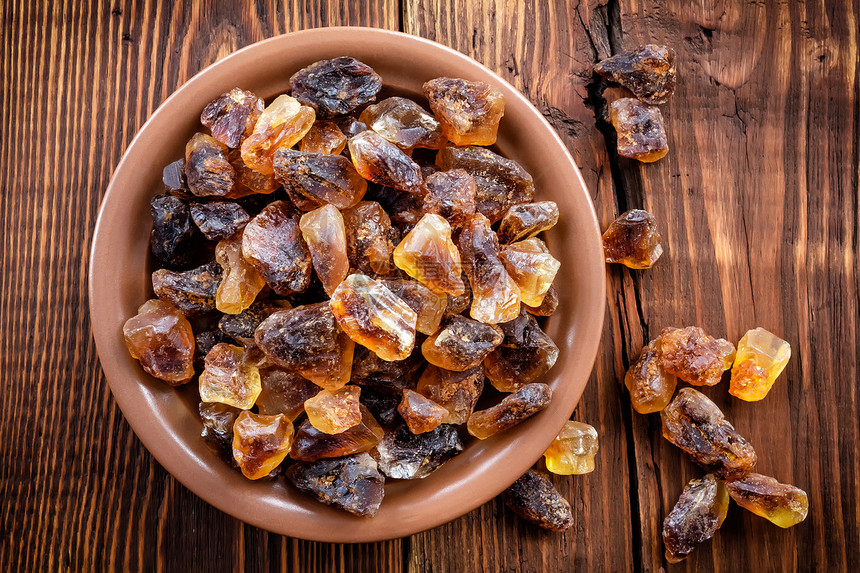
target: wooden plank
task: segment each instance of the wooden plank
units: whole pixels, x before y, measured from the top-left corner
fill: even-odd
[[[735,507],[714,542],[699,549],[686,565],[687,570],[736,570],[739,563],[750,570],[841,569],[858,560],[857,495],[850,483],[858,483],[856,394],[858,306],[856,269],[858,139],[857,4],[852,2],[767,4],[756,2],[731,3],[711,12],[680,1],[656,5],[621,1],[620,18],[624,48],[651,41],[675,46],[683,76],[675,97],[665,108],[673,153],[655,166],[623,166],[625,196],[633,203],[637,191],[662,223],[668,245],[666,261],[641,278],[640,298],[651,336],[670,324],[697,324],[735,341],[749,328],[762,326],[789,339],[795,353],[791,363],[766,400],[752,405],[728,397],[724,385],[706,391],[758,449],[758,470],[811,492],[808,521],[786,532]],[[670,510],[685,481],[702,473],[664,442],[654,438],[653,422],[636,422],[634,435],[638,468],[647,460],[660,467],[661,496],[647,498],[640,479],[641,519],[643,523],[643,566],[656,571],[662,564],[657,516]],[[665,304],[687,298],[690,304]]]
[[[624,372],[620,330],[626,327],[619,305],[631,302],[620,296],[621,283],[614,275],[607,286],[609,308],[597,364],[574,418],[595,425],[601,437],[597,468],[590,476],[554,477],[554,483],[572,504],[576,524],[565,534],[551,534],[516,518],[498,499],[447,525],[413,537],[410,544],[409,571],[564,571],[585,570],[626,571],[634,568],[639,531],[632,524],[627,439],[621,419],[625,397],[618,392],[618,381]],[[602,58],[611,52],[606,31],[608,11],[597,2],[552,2],[522,3],[487,0],[407,0],[404,5],[404,31],[446,44],[472,57],[500,74],[530,99],[559,132],[583,174],[595,200],[602,220],[614,212],[613,179],[603,136],[595,127],[595,112],[589,91],[590,67],[598,53]]]
[[[402,569],[401,541],[367,545],[330,545],[286,539],[243,524],[206,504],[175,481],[153,460],[130,430],[109,394],[89,331],[86,292],[87,257],[99,200],[127,144],[160,102],[201,69],[247,44],[292,30],[329,25],[365,25],[397,29],[400,15],[397,1],[366,3],[315,1],[246,3],[161,3],[141,1],[81,3],[67,0],[58,3],[17,1],[0,3],[0,87],[2,208],[2,292],[0,296],[4,385],[0,426],[0,565],[4,571],[216,571],[220,570],[343,571],[356,569],[398,571]]]
[[[661,524],[687,480],[703,473],[659,436],[659,417],[633,415],[620,388],[622,374],[643,344],[666,326],[696,324],[736,342],[746,329],[761,325],[785,336],[793,345],[796,357],[767,401],[751,405],[729,398],[724,385],[707,391],[760,450],[759,469],[810,491],[811,515],[805,524],[785,532],[735,507],[715,542],[701,547],[683,567],[692,570],[736,570],[740,563],[751,570],[840,569],[858,561],[856,485],[858,481],[856,392],[858,304],[856,266],[858,215],[858,150],[857,3],[827,5],[742,3],[707,11],[684,2],[614,2],[576,5],[571,12],[540,7],[533,11],[505,3],[433,2],[407,2],[406,29],[454,46],[490,66],[517,85],[560,129],[594,193],[598,213],[604,226],[626,208],[645,208],[657,214],[668,254],[651,272],[633,272],[615,267],[609,269],[607,328],[593,378],[578,414],[595,423],[588,413],[591,398],[615,415],[614,424],[599,423],[604,448],[599,459],[606,464],[605,443],[625,431],[629,437],[634,568],[655,571],[664,567]],[[681,80],[675,98],[664,107],[673,153],[659,164],[646,166],[603,153],[594,139],[594,111],[599,118],[605,105],[601,82],[590,82],[587,66],[596,59],[648,41],[672,45],[678,51]],[[481,561],[451,539],[470,538],[456,529],[425,534],[425,548],[449,540],[444,555],[428,561],[438,567],[464,554],[466,563],[517,570],[537,570],[556,558],[551,547],[564,541],[537,542],[545,552],[529,553],[530,537],[516,540],[501,522],[483,536]],[[584,103],[547,107],[545,94],[561,87],[543,78],[566,72],[571,78],[572,92],[589,96]],[[588,535],[626,555],[616,530],[601,540],[599,525]],[[625,463],[614,464],[607,482],[626,489]],[[617,512],[614,495],[587,491]],[[610,147],[615,144],[612,128],[598,121]],[[487,517],[472,515],[464,519],[486,527]],[[552,563],[552,569],[573,570],[569,561]],[[615,569],[612,565],[588,559],[589,567]],[[620,412],[611,409],[620,394],[625,403]],[[608,90],[606,98],[619,97],[619,90]],[[512,550],[520,559],[508,561]]]
[[[659,220],[667,255],[650,272],[609,271],[621,277],[624,298],[635,304],[641,321],[627,333],[628,362],[641,342],[656,336],[663,327],[696,324],[736,342],[747,329],[761,325],[791,341],[794,359],[765,401],[747,404],[728,396],[725,384],[705,390],[759,451],[758,470],[810,492],[810,514],[806,522],[786,532],[734,506],[715,542],[703,545],[681,568],[691,570],[775,570],[841,570],[858,561],[857,457],[858,413],[855,385],[858,362],[858,297],[856,268],[858,216],[858,98],[857,51],[858,7],[856,2],[722,3],[710,9],[679,0],[661,3],[625,1],[608,5],[618,16],[609,20],[616,36],[613,51],[651,42],[674,46],[681,76],[675,97],[663,107],[672,151],[665,160],[646,166],[614,158],[619,210],[637,207],[651,210]],[[634,416],[632,421],[643,569],[656,571],[665,565],[660,534],[662,518],[673,506],[685,482],[704,473],[659,437],[659,418]]]
[[[3,273],[0,294],[4,390],[0,395],[0,563],[6,571],[77,570],[485,571],[658,570],[664,566],[659,528],[685,482],[702,473],[659,436],[659,418],[633,415],[619,381],[641,345],[667,325],[697,324],[735,341],[747,329],[760,324],[788,338],[796,355],[769,397],[759,404],[741,403],[726,396],[724,385],[707,391],[759,450],[759,470],[810,492],[810,518],[787,532],[734,507],[720,534],[677,570],[843,570],[860,561],[857,379],[860,306],[856,268],[860,194],[860,79],[857,72],[858,0],[719,3],[713,7],[670,1],[598,0],[526,4],[490,0],[408,0],[380,3],[297,2],[226,5],[102,1],[88,8],[67,0],[56,4],[17,1],[0,4],[0,159]],[[311,543],[272,535],[227,517],[177,484],[144,450],[113,403],[97,362],[87,323],[86,260],[99,199],[124,148],[159,103],[198,70],[248,43],[286,31],[319,25],[360,24],[397,28],[402,22],[406,30],[452,46],[495,69],[527,95],[561,133],[590,186],[602,225],[626,208],[643,207],[658,215],[667,253],[652,271],[608,270],[606,325],[594,374],[575,417],[598,426],[602,445],[595,474],[554,480],[572,502],[577,524],[564,535],[549,534],[518,520],[496,500],[439,529],[394,542],[348,546]],[[678,51],[681,80],[675,98],[664,107],[673,152],[656,165],[641,166],[606,152],[613,132],[596,119],[615,90],[603,93],[588,71],[594,60],[646,41],[670,44]]]

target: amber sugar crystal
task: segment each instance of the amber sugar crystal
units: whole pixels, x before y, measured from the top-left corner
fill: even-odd
[[[417,319],[417,314],[401,299],[393,293],[381,282],[360,274],[351,274],[336,289],[330,301],[331,310],[343,330],[351,339],[375,352],[381,359],[389,361],[403,360],[411,354],[414,345]]]
[[[337,208],[329,204],[302,215],[299,226],[310,251],[314,269],[323,285],[326,293],[330,296],[343,279],[349,274],[349,261],[347,255],[346,235],[343,217]]]
[[[309,131],[315,120],[315,113],[312,108],[301,104],[297,99],[285,94],[277,97],[259,116],[252,132],[243,142],[241,146],[241,155],[244,163],[254,170],[264,174],[269,174],[273,172],[272,159],[274,152],[281,147],[291,147],[301,140]]]
[[[413,390],[405,389],[400,403],[397,410],[406,422],[409,429],[414,435],[431,431],[438,427],[449,414],[447,409]]]
[[[261,391],[261,380],[258,368],[245,360],[245,348],[224,343],[218,343],[210,350],[205,359],[205,368],[199,379],[199,389],[201,400],[205,402],[219,402],[245,410],[250,409],[254,404]]]
[[[230,238],[222,240],[217,244],[215,252],[216,260],[223,269],[222,279],[216,293],[216,306],[219,311],[228,314],[238,314],[252,305],[257,295],[266,285],[266,281],[254,267],[246,261],[242,254],[242,237],[241,233]]]
[[[351,158],[355,168],[361,176],[372,182],[399,190],[414,193],[420,193],[423,177],[419,166],[397,146],[372,131],[368,130],[351,138],[348,143]]]
[[[533,470],[529,470],[502,493],[502,499],[511,510],[521,517],[549,531],[561,532],[572,526],[574,520],[569,503],[555,488],[547,476]]]
[[[548,385],[537,383],[531,383],[504,398],[499,404],[487,409],[473,412],[467,421],[467,429],[470,434],[480,439],[486,439],[497,433],[507,430],[517,425],[533,415],[547,408],[551,402],[552,392]]]
[[[476,199],[477,187],[474,179],[467,171],[460,169],[451,169],[453,170],[436,172],[425,177],[424,186],[424,208],[425,212],[442,216],[450,223],[453,228],[461,228],[467,221],[470,215],[476,213]]]
[[[660,336],[660,354],[664,370],[693,385],[713,386],[720,382],[723,371],[730,369],[735,356],[734,345],[723,339],[717,339],[707,334],[699,327],[692,326],[684,328],[664,328]]]
[[[335,434],[340,433],[356,425],[361,422],[361,413],[359,409],[359,399],[361,388],[353,385],[349,385],[334,391],[324,390],[305,401],[305,411],[311,424],[320,431],[329,434]]]
[[[640,414],[646,414],[660,411],[668,405],[674,393],[677,383],[677,377],[664,370],[660,353],[660,338],[650,341],[647,346],[643,348],[638,359],[631,365],[625,376],[625,385],[629,392],[633,408]]]
[[[146,301],[138,310],[138,314],[126,321],[123,327],[123,333],[126,345],[132,357],[138,360],[146,372],[173,385],[183,384],[191,379],[194,374],[193,362],[195,349],[195,341],[191,326],[186,317],[173,304],[157,299]]]
[[[464,371],[479,365],[487,355],[502,343],[504,336],[502,329],[495,325],[486,324],[458,315],[447,319],[441,329],[426,339],[422,345],[422,352],[426,360],[431,364],[447,370],[458,371]]]
[[[254,480],[265,477],[283,461],[289,453],[292,443],[294,430],[289,420],[282,414],[271,416],[256,414],[246,410],[237,417],[233,427],[234,434],[233,443],[233,456],[235,460],[245,477]]]
[[[302,461],[313,461],[324,458],[332,458],[367,451],[377,446],[384,436],[383,429],[364,405],[359,404],[361,418],[359,423],[337,434],[328,434],[317,429],[306,419],[298,428],[290,454],[291,458]]]
[[[637,269],[644,269],[652,267],[664,252],[661,243],[661,237],[657,229],[656,220],[652,214],[643,210],[631,210],[621,214],[607,229],[602,236],[604,248],[605,261],[609,263],[620,263],[630,268]]]
[[[426,82],[423,87],[424,93],[434,114],[440,123],[442,132],[454,145],[492,145],[496,141],[499,122],[504,113],[504,97],[500,91],[484,82],[442,77]]]
[[[447,296],[434,294],[430,289],[415,281],[398,279],[386,279],[382,281],[385,286],[404,301],[407,305],[417,313],[416,330],[421,333],[429,335],[437,331],[443,318],[447,305]]]
[[[392,269],[391,263],[394,246],[392,239],[392,225],[389,216],[380,204],[374,201],[362,201],[353,207],[342,211],[346,231],[347,243],[347,253],[352,270],[365,274],[387,275]]]
[[[558,205],[552,201],[539,201],[541,202],[524,203],[511,206],[502,218],[499,229],[499,238],[501,243],[510,243],[525,240],[535,236],[541,232],[549,229],[557,224],[559,217]]]
[[[659,108],[645,104],[634,98],[622,98],[612,102],[609,107],[610,120],[616,131],[617,137],[617,151],[620,156],[638,160],[644,163],[654,162],[665,156],[669,151],[663,118]]]
[[[592,472],[595,467],[595,457],[599,447],[597,431],[590,425],[575,421],[568,421],[544,454],[547,469],[554,474],[563,475],[578,475]]]
[[[762,328],[757,328],[748,331],[739,341],[737,351],[732,369],[729,393],[741,399],[748,401],[755,401],[763,399],[770,390],[776,379],[782,372],[790,359],[791,351],[789,343]]]
[[[320,387],[295,372],[276,367],[267,367],[260,370],[261,383],[262,389],[255,403],[260,414],[269,415],[284,414],[291,423],[304,411],[304,401],[320,393]]]
[[[347,138],[335,122],[331,121],[317,121],[311,128],[299,143],[299,150],[303,152],[337,155],[341,153],[346,146],[347,142]]]
[[[390,97],[375,104],[371,104],[364,109],[359,118],[368,128],[402,149],[407,150],[418,148],[440,149],[446,142],[439,123],[435,118],[414,101],[400,97]]]
[[[545,243],[540,238],[532,238],[506,245],[501,252],[501,258],[507,271],[519,288],[521,301],[527,306],[538,307],[542,304],[544,297],[552,284],[560,267],[561,263],[551,255]]]
[[[437,294],[451,294],[455,296],[463,294],[464,286],[461,277],[461,266],[460,253],[451,238],[451,228],[447,220],[438,215],[428,213],[424,215],[393,251],[394,262],[396,266]]]
[[[490,222],[483,214],[477,213],[472,216],[464,227],[459,238],[459,247],[465,272],[469,280],[472,292],[472,302],[470,314],[473,319],[490,324],[496,324],[513,320],[520,314],[520,290],[515,281],[508,273],[501,259],[498,238],[490,226]]]
[[[727,483],[728,493],[737,504],[783,528],[787,528],[802,522],[807,517],[808,509],[808,498],[806,492],[792,485],[779,483],[775,478],[755,473],[750,473],[740,479]]]

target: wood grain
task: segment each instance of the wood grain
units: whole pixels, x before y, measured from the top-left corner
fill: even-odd
[[[252,3],[123,1],[83,3],[11,0],[0,4],[0,165],[2,228],[0,319],[4,389],[0,396],[0,563],[4,571],[483,571],[848,570],[860,563],[860,434],[857,399],[860,311],[857,247],[860,224],[860,77],[858,70],[859,0],[722,1],[691,3],[684,0],[591,0],[524,3],[499,0],[409,0],[380,2],[266,1]],[[563,535],[549,534],[515,517],[496,500],[445,526],[404,539],[375,544],[331,545],[284,538],[238,522],[201,501],[165,473],[134,436],[110,396],[91,340],[86,297],[87,255],[100,199],[126,145],[160,102],[203,67],[252,42],[301,28],[344,24],[397,28],[456,48],[495,70],[521,90],[559,131],[589,185],[602,226],[628,208],[647,208],[657,216],[667,253],[650,272],[608,267],[606,324],[594,373],[575,417],[595,425],[602,435],[597,471],[587,476],[554,479],[573,506],[576,524]],[[686,481],[702,473],[659,436],[659,416],[640,416],[631,411],[620,379],[642,346],[665,326],[689,324],[735,341],[754,325],[771,329],[792,343],[793,360],[766,400],[752,405],[729,398],[724,384],[706,391],[758,450],[760,471],[804,488],[811,495],[808,520],[784,531],[733,506],[721,531],[681,566],[666,566],[659,529]],[[681,77],[675,97],[663,107],[672,151],[663,161],[646,166],[616,157],[613,132],[602,118],[606,103],[621,92],[592,77],[589,66],[598,59],[648,41],[675,47]]]

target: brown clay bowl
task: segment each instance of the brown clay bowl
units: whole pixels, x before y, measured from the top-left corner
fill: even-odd
[[[138,437],[168,472],[206,501],[241,520],[283,535],[330,542],[367,542],[405,536],[449,522],[498,495],[537,460],[571,414],[585,387],[595,358],[604,312],[604,264],[599,230],[591,200],[581,176],[560,138],[528,100],[497,75],[464,55],[433,42],[395,32],[358,28],[330,28],[304,31],[273,38],[245,48],[199,73],[164,102],[135,137],[115,172],[102,203],[91,252],[89,294],[93,330],[101,363],[116,401]],[[549,246],[562,265],[556,281],[560,294],[560,307],[544,326],[561,350],[557,363],[544,379],[555,391],[550,407],[514,429],[483,441],[472,441],[464,452],[424,480],[389,482],[380,510],[374,518],[362,519],[318,503],[281,481],[249,481],[214,455],[201,440],[195,384],[175,389],[145,374],[123,345],[122,325],[152,293],[148,257],[150,228],[149,199],[161,190],[161,168],[182,155],[186,141],[198,128],[199,114],[205,104],[236,85],[269,99],[288,90],[290,74],[314,61],[349,54],[373,66],[390,90],[420,94],[422,83],[439,75],[486,81],[503,91],[507,104],[496,147],[503,154],[520,162],[535,177],[538,198],[557,201],[562,215],[559,224],[545,235]]]

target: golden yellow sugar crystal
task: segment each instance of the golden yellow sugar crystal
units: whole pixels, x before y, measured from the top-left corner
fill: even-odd
[[[732,369],[729,393],[745,401],[758,401],[765,397],[789,361],[791,354],[791,349],[789,343],[762,328],[755,328],[747,332],[738,343],[737,352]]]
[[[544,454],[547,469],[553,473],[560,475],[578,475],[592,472],[595,467],[594,459],[598,449],[598,434],[592,426],[581,422],[573,421],[567,421],[559,434]]]

